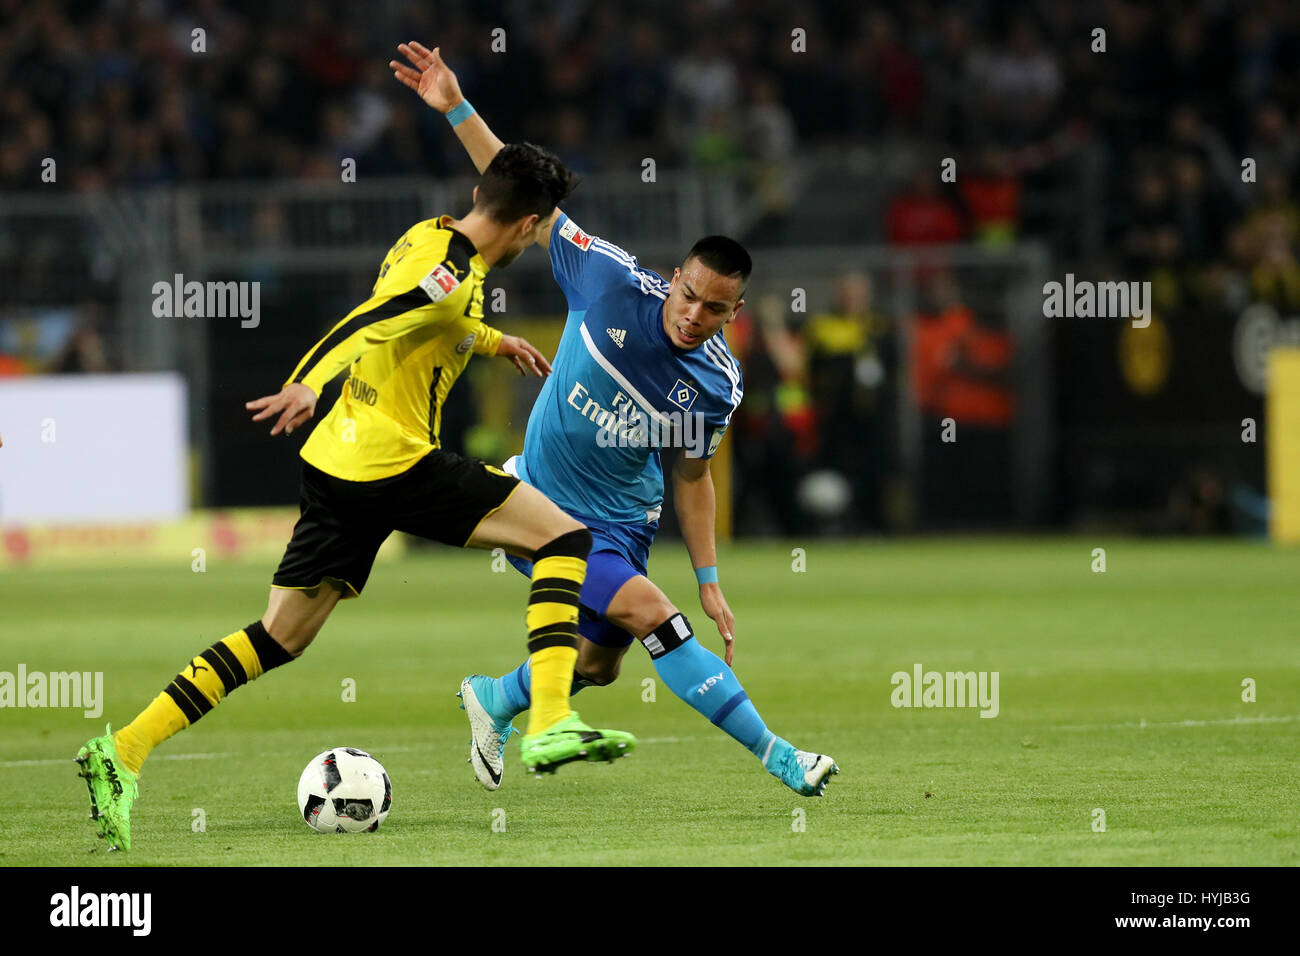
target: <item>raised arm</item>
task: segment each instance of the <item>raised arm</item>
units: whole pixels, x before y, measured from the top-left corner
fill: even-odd
[[[389,64],[396,79],[416,92],[427,105],[445,115],[457,109],[470,110],[454,73],[441,58],[440,48],[429,49],[415,41],[398,45],[398,50],[411,62],[410,66],[393,59]],[[452,117],[456,134],[478,172],[482,174],[504,144],[492,131],[476,111],[464,118]],[[539,232],[538,243],[549,248],[551,229],[558,215],[558,210]]]

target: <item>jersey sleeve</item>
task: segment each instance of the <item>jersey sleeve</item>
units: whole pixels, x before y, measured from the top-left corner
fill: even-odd
[[[458,264],[454,249],[441,256],[408,256],[399,270],[394,270],[378,281],[373,295],[333,327],[300,361],[286,384],[303,383],[319,396],[324,386],[369,349],[403,335],[421,325],[453,320],[463,312],[470,284],[459,279],[456,275],[467,276],[468,260]],[[499,344],[500,336],[498,332],[495,343]]]
[[[629,281],[629,276],[639,272],[635,258],[620,248],[580,229],[575,222],[562,212],[557,212],[557,220],[553,228],[549,248],[554,277],[564,293],[571,309],[582,310],[616,284]]]
[[[504,334],[499,330],[480,321],[476,333],[475,341],[473,347],[473,353],[490,357],[496,355]]]
[[[700,347],[707,349],[706,354],[721,373],[713,385],[709,410],[704,414],[702,442],[694,448],[686,447],[683,452],[687,457],[709,459],[715,455],[725,434],[729,427],[732,416],[743,398],[743,381],[739,365],[735,358],[724,349],[715,349],[712,344],[707,343]],[[695,454],[696,449],[702,449],[704,454]]]

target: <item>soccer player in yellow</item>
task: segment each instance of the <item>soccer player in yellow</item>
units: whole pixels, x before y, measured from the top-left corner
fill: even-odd
[[[312,418],[321,388],[346,368],[350,371],[342,395],[305,444],[299,520],[273,582],[265,615],[201,651],[130,724],[89,741],[76,757],[90,790],[93,817],[111,848],[130,849],[129,815],[143,762],[157,745],[197,721],[239,686],[302,654],[340,599],[359,597],[381,543],[396,529],[459,547],[498,548],[535,562],[526,620],[534,690],[528,730],[522,741],[522,761],[531,770],[551,771],[573,759],[611,760],[629,751],[636,741],[625,732],[590,729],[568,705],[577,651],[578,600],[591,544],[590,532],[535,489],[498,469],[439,448],[440,411],[451,387],[474,353],[508,357],[522,373],[549,374],[550,366],[533,345],[483,324],[483,281],[490,267],[507,265],[538,238],[573,185],[573,175],[551,154],[527,143],[504,148],[482,174],[471,211],[460,221],[446,215],[413,225],[386,254],[370,298],[342,319],[305,355],[279,393],[247,403],[255,421],[274,420],[270,435],[289,434]]]

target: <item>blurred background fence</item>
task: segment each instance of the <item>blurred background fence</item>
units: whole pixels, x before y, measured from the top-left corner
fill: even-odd
[[[1039,241],[905,245],[800,241],[762,223],[740,180],[675,172],[656,184],[605,175],[588,177],[570,211],[584,227],[627,247],[646,264],[669,275],[688,245],[678,238],[716,232],[750,234],[756,267],[744,310],[726,334],[746,373],[746,397],[730,437],[734,528],[740,534],[791,533],[811,527],[830,533],[1045,525],[1096,520],[1172,529],[1180,488],[1198,477],[1259,494],[1263,460],[1241,458],[1240,416],[1259,413],[1259,399],[1232,348],[1239,315],[1157,314],[1155,334],[1115,320],[1044,318],[1042,286],[1063,271],[1047,245]],[[367,295],[383,253],[412,221],[446,210],[463,212],[473,179],[323,184],[226,183],[148,190],[17,198],[0,208],[0,320],[6,352],[57,371],[179,372],[186,384],[195,505],[226,507],[291,502],[297,481],[291,448],[270,441],[246,420],[243,401],[274,390],[313,340]],[[447,445],[497,461],[518,449],[536,385],[479,361],[446,410]],[[489,277],[489,321],[554,348],[565,309],[544,255],[536,251]],[[157,316],[155,286],[181,281],[258,283],[260,312],[255,326],[238,318]],[[876,186],[876,195],[855,195],[864,206],[881,205],[890,187]]]

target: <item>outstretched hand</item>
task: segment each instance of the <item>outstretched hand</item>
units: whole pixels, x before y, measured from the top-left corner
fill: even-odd
[[[717,582],[701,584],[699,591],[701,605],[706,614],[714,621],[724,642],[724,659],[728,666],[732,664],[734,656],[734,641],[735,619]]]
[[[310,419],[314,412],[317,396],[311,388],[301,383],[291,383],[275,395],[265,397],[246,403],[246,409],[259,412],[253,416],[253,422],[262,421],[277,415],[279,416],[270,433],[273,437],[283,430],[286,435],[291,434],[296,427]]]
[[[415,41],[398,45],[398,49],[410,62],[414,68],[393,59],[389,64],[397,80],[417,92],[428,105],[444,114],[464,101],[455,73],[442,60],[439,48],[429,49]]]
[[[530,370],[536,377],[544,377],[552,372],[552,367],[541,352],[521,337],[504,335],[497,351],[497,356],[511,358],[521,375],[526,375]]]

